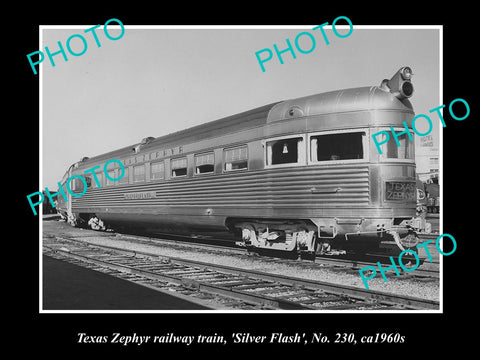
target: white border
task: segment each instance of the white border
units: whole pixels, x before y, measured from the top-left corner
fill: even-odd
[[[359,310],[355,311],[347,310],[222,310],[43,310],[43,280],[42,242],[43,234],[42,208],[41,204],[38,211],[39,231],[39,313],[43,314],[62,313],[90,313],[95,314],[102,313],[178,313],[182,314],[189,313],[212,314],[229,313],[236,313],[240,314],[247,313],[259,314],[263,313],[280,314],[291,313],[304,314],[326,314],[331,313],[335,314],[352,313],[367,314],[371,313],[400,314],[412,313],[416,314],[429,313],[443,313],[443,258],[439,255],[440,279],[440,310],[401,310],[397,311],[381,310]],[[309,29],[319,25],[250,25],[246,26],[234,25],[149,25],[124,25],[124,29],[253,29],[261,30],[270,29]],[[424,30],[428,29],[439,30],[439,102],[443,104],[443,25],[354,25],[354,29],[417,29]],[[43,63],[40,63],[38,71],[39,81],[39,159],[39,179],[40,189],[43,189],[43,96],[42,92],[43,84]],[[439,167],[440,203],[439,232],[443,235],[443,128],[439,130]],[[56,29],[87,29],[95,25],[39,25],[39,49],[43,48],[43,30]],[[337,25],[337,29],[349,29],[349,25]],[[120,25],[109,25],[113,28],[120,28]],[[326,25],[325,29],[331,29],[331,25]],[[103,25],[99,27],[103,29]]]

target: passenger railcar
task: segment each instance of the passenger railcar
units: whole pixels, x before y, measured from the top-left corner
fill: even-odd
[[[57,208],[72,224],[89,223],[98,228],[103,222],[112,227],[125,226],[181,233],[228,231],[237,236],[245,246],[261,249],[272,249],[313,254],[330,254],[347,249],[363,252],[370,249],[393,244],[401,250],[417,245],[416,184],[414,144],[405,133],[398,136],[400,146],[391,138],[380,155],[370,135],[382,130],[389,131],[391,126],[399,133],[405,130],[402,123],[406,122],[410,128],[414,112],[408,99],[413,93],[410,68],[404,66],[389,80],[384,80],[380,86],[361,87],[328,92],[275,103],[157,138],[146,137],[140,143],[80,161],[70,167],[61,183],[64,187],[66,179],[75,174],[84,176],[88,186],[86,193],[77,198],[70,195],[66,203],[60,196]],[[103,176],[102,165],[111,159],[121,160],[126,174],[118,181],[114,182]],[[84,171],[98,165],[99,188],[91,175],[85,175]],[[114,179],[119,175],[121,168],[113,162],[108,170]],[[83,192],[82,181],[72,181],[72,192]]]

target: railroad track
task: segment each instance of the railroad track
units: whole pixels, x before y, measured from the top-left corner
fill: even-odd
[[[380,262],[382,265],[387,264],[392,265],[388,256],[379,256],[374,262],[362,261],[350,259],[335,258],[325,257],[315,257],[315,263],[318,264],[327,265],[331,267],[340,267],[344,269],[350,269],[354,271],[357,271],[367,266],[373,266],[378,268],[376,261]],[[438,269],[426,269],[418,268],[413,272],[406,272],[398,266],[401,276],[408,276],[409,278],[426,279],[437,279],[440,277],[440,273]]]
[[[44,239],[43,249],[45,254],[77,263],[83,266],[87,265],[95,270],[105,272],[151,288],[157,288],[162,291],[174,285],[179,293],[190,292],[190,297],[194,293],[209,294],[231,300],[230,307],[242,309],[326,310],[402,310],[439,309],[439,303],[435,301],[335,284],[261,272],[172,257],[160,256],[146,252],[127,250],[109,246],[85,243],[77,239],[56,237]]]
[[[231,242],[224,241],[225,245],[200,242],[192,241],[192,238],[179,236],[165,236],[160,238],[145,236],[141,236],[130,234],[119,234],[115,235],[120,239],[145,244],[165,244],[163,243],[176,244],[182,246],[196,246],[200,249],[206,249],[214,251],[221,251],[239,255],[240,256],[257,255],[254,253],[250,253],[243,247],[236,246]],[[377,266],[377,261],[383,264],[390,264],[389,256],[377,255],[370,255],[369,258],[373,261],[367,261],[347,256],[317,256],[314,261],[308,260],[302,261],[308,264],[313,264],[339,269],[347,269],[358,272],[358,270],[367,266]],[[434,269],[418,267],[413,273],[404,271],[400,268],[399,270],[402,275],[410,278],[427,279],[431,278],[437,280],[440,276],[437,263],[437,268]],[[271,257],[272,261],[284,262],[289,260],[279,257]]]

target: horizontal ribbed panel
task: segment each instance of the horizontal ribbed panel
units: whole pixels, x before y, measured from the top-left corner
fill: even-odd
[[[228,174],[196,176],[192,178],[150,182],[141,184],[104,187],[100,189],[89,189],[86,194],[79,198],[74,198],[73,203],[74,208],[103,207],[136,207],[143,206],[147,207],[168,206],[203,206],[208,207],[237,205],[241,206],[266,207],[286,207],[294,205],[302,207],[317,208],[343,206],[366,207],[369,203],[369,186],[368,165],[318,168],[316,167],[295,167],[274,169],[252,172],[240,172]],[[157,197],[135,198],[131,195],[125,200],[125,194],[141,193],[154,192]]]

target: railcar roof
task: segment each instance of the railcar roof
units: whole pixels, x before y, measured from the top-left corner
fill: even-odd
[[[317,94],[281,102],[274,106],[269,114],[268,122],[271,122],[298,116],[310,116],[350,112],[376,110],[385,110],[404,111],[413,113],[412,106],[408,99],[401,100],[389,92],[381,89],[377,86],[362,87],[339,90]]]
[[[412,107],[408,99],[400,100],[389,92],[381,89],[377,86],[371,86],[331,91],[274,103],[237,114],[155,138],[145,145],[145,149],[162,145],[167,147],[181,145],[187,142],[208,138],[249,128],[260,126],[268,123],[301,116],[311,116],[359,111],[378,110],[391,110],[413,112]],[[124,156],[126,152],[131,151],[138,143],[93,157],[83,163],[86,164],[106,158],[115,158],[115,156]]]

